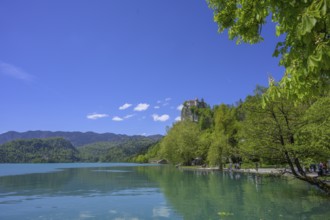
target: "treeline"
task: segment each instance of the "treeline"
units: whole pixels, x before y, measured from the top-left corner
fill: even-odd
[[[37,138],[11,141],[4,144],[0,145],[0,163],[48,163],[71,162],[127,162],[131,161],[131,158],[139,154],[145,153],[149,147],[157,142],[157,139],[146,137],[135,137],[119,141],[105,142],[98,142],[90,144],[77,148],[74,147],[71,142],[63,138],[47,138],[43,139]]]
[[[323,184],[307,177],[306,172],[310,165],[325,162],[330,158],[330,93],[315,98],[311,98],[301,103],[294,103],[284,95],[279,94],[269,99],[264,94],[268,89],[258,86],[252,95],[234,105],[227,105],[223,104],[209,108],[194,109],[197,113],[199,119],[198,123],[187,120],[177,122],[168,130],[167,134],[160,143],[151,148],[145,155],[141,155],[138,159],[151,160],[163,158],[173,164],[190,165],[198,160],[202,165],[217,166],[221,169],[226,163],[263,163],[261,164],[287,166],[296,177],[316,185]],[[330,185],[324,185],[328,190]]]
[[[141,136],[140,135],[130,136],[121,134],[107,133],[83,132],[76,132],[54,131],[56,132],[50,131],[42,131],[39,130],[35,131],[31,131],[21,132],[11,131],[4,133],[0,134],[0,144],[15,140],[22,139],[45,138],[51,138],[60,137],[65,139],[71,142],[74,146],[78,148],[85,145],[92,144],[98,142],[124,142],[128,140],[137,140],[141,138],[148,138],[156,141],[162,138],[161,135]]]

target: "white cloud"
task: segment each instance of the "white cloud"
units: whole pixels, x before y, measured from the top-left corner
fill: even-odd
[[[114,121],[123,121],[123,119],[117,116],[116,116],[111,119]]]
[[[128,119],[134,116],[134,114],[132,114],[124,116],[124,119]]]
[[[154,121],[159,121],[163,122],[167,121],[170,117],[169,115],[165,114],[160,116],[157,114],[153,114],[152,116]]]
[[[120,109],[118,110],[124,110],[132,106],[132,104],[126,103],[118,108]]]
[[[27,81],[32,81],[34,80],[34,76],[31,75],[26,72],[18,67],[15,66],[4,62],[0,61],[0,72],[1,74],[9,76],[20,80]]]
[[[141,103],[137,105],[134,109],[134,111],[144,111],[148,109],[150,105],[146,103]]]
[[[85,117],[87,117],[87,119],[91,119],[94,120],[102,118],[109,117],[109,115],[108,114],[104,114],[92,113],[93,114],[89,114]]]
[[[181,111],[183,107],[183,104],[182,104],[178,106],[177,109],[177,110]]]
[[[154,109],[159,109],[161,107],[159,106],[154,106]]]
[[[181,121],[181,117],[179,116],[175,118],[175,121]]]
[[[165,106],[169,105],[169,103],[171,100],[171,98],[166,98],[164,102],[162,102],[163,104],[161,105]]]

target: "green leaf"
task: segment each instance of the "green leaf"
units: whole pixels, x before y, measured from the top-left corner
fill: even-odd
[[[276,36],[280,36],[281,34],[281,26],[277,25],[276,26]]]
[[[320,12],[322,13],[319,13],[323,16],[325,16],[327,12],[327,1],[325,0],[323,0],[323,2]]]
[[[319,65],[322,59],[322,53],[318,52],[317,54],[314,54],[310,56],[309,57],[307,63],[308,61],[308,67],[312,69],[315,68],[317,68]]]
[[[315,18],[307,15],[302,17],[302,31],[301,29],[302,33],[300,34],[305,35],[307,33],[311,32],[311,31],[314,27],[317,21]]]

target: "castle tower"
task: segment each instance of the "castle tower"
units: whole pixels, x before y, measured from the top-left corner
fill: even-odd
[[[198,122],[198,109],[202,108],[206,108],[207,106],[203,99],[200,102],[197,97],[195,100],[189,100],[184,102],[183,107],[181,111],[181,119],[182,121],[189,120],[194,122]]]

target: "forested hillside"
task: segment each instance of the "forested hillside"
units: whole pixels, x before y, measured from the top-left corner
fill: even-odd
[[[49,162],[120,162],[129,161],[130,159],[138,154],[145,153],[150,146],[158,142],[162,136],[156,135],[148,137],[140,136],[133,136],[119,135],[113,141],[91,142],[93,140],[98,139],[87,139],[92,134],[88,134],[87,137],[84,137],[84,141],[79,141],[80,143],[85,142],[90,143],[82,146],[76,147],[69,141],[61,137],[53,138],[43,138],[21,139],[10,141],[0,145],[0,163],[12,163]],[[25,132],[22,136],[29,136],[26,134],[38,134],[42,136],[41,134],[51,134],[48,132]],[[61,132],[69,134],[72,138],[77,133],[81,136],[87,133],[73,132]],[[58,134],[60,132],[55,132],[51,135]],[[16,135],[21,133],[14,132]],[[98,137],[98,133],[94,136]]]
[[[0,135],[0,144],[19,139],[45,138],[60,137],[65,139],[71,142],[75,147],[79,147],[85,145],[97,142],[117,142],[129,140],[136,140],[140,138],[144,138],[144,136],[138,136],[140,135],[132,136],[109,133],[103,133],[101,134],[93,132],[69,132],[59,131],[55,132],[49,131],[34,131],[20,132],[10,131]],[[156,141],[163,137],[160,135],[153,135],[148,137],[149,138]]]
[[[18,140],[8,142],[0,146],[0,163],[28,163],[35,162],[33,163],[48,162],[75,162],[79,160],[78,156],[78,152],[76,148],[68,141],[62,138],[51,138],[47,139],[40,139]]]
[[[147,138],[142,138],[129,140],[120,142],[98,142],[91,144],[86,145],[79,148],[80,156],[81,161],[95,162],[113,162],[126,161],[130,159],[130,157],[134,156],[138,154],[145,153],[149,147],[156,143],[156,141],[152,139],[145,137]]]

